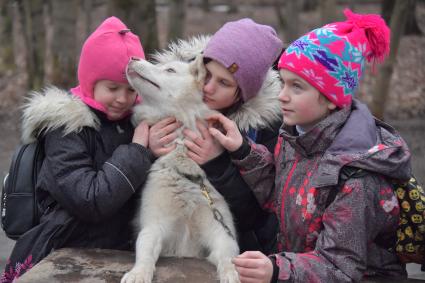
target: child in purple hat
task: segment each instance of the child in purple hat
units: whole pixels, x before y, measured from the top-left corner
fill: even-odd
[[[16,243],[1,278],[1,282],[12,282],[31,268],[53,250],[64,247],[83,247],[117,249],[131,249],[133,237],[131,222],[133,218],[137,201],[136,196],[145,180],[153,158],[152,153],[147,149],[149,132],[147,124],[143,123],[134,128],[130,120],[131,109],[137,101],[137,95],[128,82],[125,76],[126,66],[131,57],[145,58],[140,39],[134,34],[116,17],[109,17],[87,38],[82,49],[78,69],[79,85],[69,92],[53,87],[46,88],[43,92],[33,92],[24,108],[22,143],[28,143],[40,138],[44,145],[45,158],[38,176],[36,191],[41,214],[40,222],[20,237]]]
[[[283,44],[272,27],[256,23],[250,19],[242,19],[237,21],[229,22],[219,29],[211,38],[207,37],[195,38],[188,41],[181,41],[177,44],[172,45],[169,52],[157,56],[157,60],[163,62],[173,60],[189,60],[202,50],[207,71],[207,76],[203,90],[205,103],[212,109],[217,110],[236,122],[240,130],[258,143],[262,144],[273,150],[277,137],[278,130],[281,124],[281,112],[278,102],[278,95],[280,88],[280,83],[277,72],[271,69],[283,50]],[[200,136],[188,130],[183,131],[187,137],[186,145],[189,150],[188,155],[203,168],[212,184],[227,200],[234,217],[238,235],[239,244],[242,251],[255,249],[270,253],[273,249],[273,240],[276,234],[277,223],[273,214],[267,214],[261,210],[254,196],[231,161],[228,152],[212,138],[207,129],[202,123],[198,123]],[[153,126],[150,130],[151,136],[160,135],[165,140],[156,151],[154,142],[149,142],[154,154],[159,154],[171,149],[162,146],[173,139],[174,131],[179,125],[170,118],[163,120],[163,128]]]
[[[211,121],[221,124],[222,131],[209,127],[209,133],[230,152],[232,160],[264,209],[274,211],[279,219],[278,250],[268,257],[259,251],[245,252],[233,260],[242,282],[357,282],[368,276],[406,277],[405,267],[398,258],[394,249],[400,209],[397,198],[389,180],[407,181],[411,177],[410,153],[405,142],[393,128],[373,118],[367,107],[353,98],[363,72],[365,61],[382,61],[389,51],[389,29],[380,16],[355,14],[346,9],[346,21],[329,24],[308,33],[291,44],[280,57],[279,67],[283,85],[279,98],[283,114],[283,123],[274,154],[264,147],[244,138],[233,121],[220,114],[211,117]]]

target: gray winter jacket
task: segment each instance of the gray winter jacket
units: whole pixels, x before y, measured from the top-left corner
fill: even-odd
[[[394,244],[399,215],[399,205],[394,192],[385,177],[407,180],[410,175],[410,153],[404,141],[391,127],[374,119],[365,105],[354,100],[352,107],[345,108],[330,115],[305,134],[298,137],[293,127],[282,127],[274,157],[262,146],[252,145],[250,154],[241,160],[234,160],[245,180],[252,188],[258,200],[263,206],[275,212],[279,220],[279,253],[274,255],[279,270],[277,282],[346,282],[359,281],[366,275],[395,276],[405,276],[405,268],[398,260],[396,254],[390,249]],[[367,173],[364,177],[348,179],[342,186],[339,182],[340,171],[344,165],[362,169]],[[336,197],[329,205],[327,201],[330,191],[338,189]]]

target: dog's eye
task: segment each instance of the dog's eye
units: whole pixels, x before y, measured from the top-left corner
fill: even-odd
[[[172,68],[168,68],[167,70],[166,68],[166,72],[172,73],[176,73],[176,70]]]

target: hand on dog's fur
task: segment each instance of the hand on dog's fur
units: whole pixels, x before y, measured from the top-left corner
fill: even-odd
[[[207,127],[201,122],[197,121],[196,125],[201,134],[201,136],[190,130],[186,128],[183,132],[186,138],[185,144],[188,149],[187,155],[198,164],[202,165],[220,155],[225,149],[220,145],[218,141],[213,138],[209,132]]]
[[[147,123],[143,121],[141,121],[137,127],[135,129],[132,141],[133,143],[137,143],[143,145],[144,147],[148,147],[149,137],[149,127]]]
[[[177,121],[174,117],[168,117],[161,120],[155,124],[150,128],[149,141],[149,148],[157,158],[158,157],[165,155],[172,151],[176,148],[175,144],[170,145],[170,143],[174,141],[178,137],[176,130],[181,127],[181,123]]]
[[[218,130],[216,127],[209,127],[209,133],[226,149],[230,152],[236,151],[242,144],[243,138],[235,122],[226,117],[222,114],[211,114],[207,119],[209,123],[214,124],[218,123],[220,125]]]

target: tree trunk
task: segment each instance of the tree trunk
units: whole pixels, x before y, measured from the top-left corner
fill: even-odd
[[[12,21],[11,6],[8,0],[0,0],[0,42],[2,43],[0,46],[0,75],[4,74],[7,71],[11,70],[15,67],[13,59],[14,57],[13,47],[11,39],[12,37]]]
[[[303,1],[302,2],[302,10],[303,12],[307,12],[316,10],[318,3],[318,1],[316,0],[305,0]],[[276,0],[278,1],[280,0]]]
[[[419,27],[416,18],[416,12],[415,14],[416,8],[416,0],[412,1],[409,1],[409,5],[408,12],[407,21],[404,34],[407,35],[422,35],[422,32]]]
[[[169,11],[168,42],[175,41],[183,37],[184,30],[185,16],[185,1],[183,0],[170,0],[169,3]]]
[[[228,0],[227,3],[227,4],[229,7],[229,9],[227,13],[230,14],[234,14],[238,12],[238,9],[237,5],[234,0]]]
[[[52,50],[53,62],[53,72],[52,83],[64,88],[68,88],[76,85],[77,64],[75,55],[79,46],[76,45],[76,25],[75,16],[77,13],[77,5],[79,4],[77,0],[47,0],[51,6],[51,15],[53,30]]]
[[[416,18],[416,5],[417,1],[415,0],[413,1],[408,1],[409,3],[407,19],[404,30],[404,35],[422,35],[422,32],[419,27]],[[382,5],[382,15],[384,19],[387,23],[390,23],[395,3],[395,0],[383,0]]]
[[[49,84],[53,84],[54,78],[54,66],[53,49],[52,51],[53,45],[53,39],[54,41],[53,34],[54,32],[52,20],[52,6],[50,1],[46,1],[43,5],[43,22],[45,30],[45,37],[44,60],[44,83],[45,85]]]
[[[207,13],[208,11],[209,13],[210,9],[209,0],[202,0],[201,3],[201,7],[203,11]]]
[[[395,0],[383,0],[381,6],[381,13],[383,18],[388,25],[390,24],[391,16],[392,13],[394,8]]]
[[[273,4],[274,4],[276,15],[278,22],[279,28],[281,31],[285,31],[286,26],[286,22],[284,17],[282,13],[281,0],[274,0]]]
[[[43,23],[43,0],[22,0],[25,17],[25,30],[27,54],[29,77],[29,87],[32,89],[37,89],[43,87],[44,65],[43,67],[45,40],[44,41],[45,33]]]
[[[158,35],[156,17],[156,9],[155,0],[146,0],[142,1],[132,0],[112,0],[110,3],[109,13],[118,16],[132,31],[132,32],[139,36],[143,46],[146,56],[154,52],[158,47]]]
[[[25,35],[25,26],[23,18],[24,16],[22,5],[18,0],[11,5],[12,23],[12,37],[13,47],[14,63],[16,67],[16,71],[22,78],[24,87],[28,89],[28,79],[29,75],[28,68],[28,57],[27,48],[25,47],[27,43],[27,39]]]
[[[379,69],[376,83],[374,87],[371,109],[372,113],[378,118],[383,120],[385,107],[394,66],[396,64],[396,60],[399,44],[407,21],[408,11],[411,0],[396,0],[391,18],[390,29],[391,27],[391,36],[390,53],[389,57]]]
[[[286,0],[284,10],[286,26],[285,38],[286,42],[291,42],[297,39],[300,35],[298,29],[300,23],[299,20],[299,16],[301,9],[301,4],[303,4],[299,1]]]
[[[337,2],[336,0],[320,0],[319,2],[321,21],[321,25],[324,25],[333,22],[335,22],[337,18],[337,14],[336,10]]]

